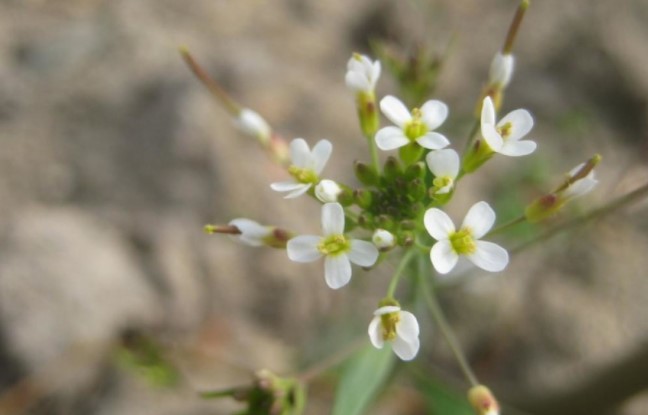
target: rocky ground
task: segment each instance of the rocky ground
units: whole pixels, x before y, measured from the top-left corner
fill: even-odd
[[[330,170],[338,180],[352,182],[349,166],[356,158],[365,158],[365,144],[357,131],[353,100],[343,81],[346,62],[352,51],[368,52],[368,38],[386,39],[405,46],[422,42],[439,54],[452,44],[436,96],[450,105],[449,136],[464,139],[470,115],[493,53],[500,45],[516,4],[507,0],[413,1],[201,0],[2,0],[0,10],[0,232],[0,414],[201,414],[233,412],[234,404],[196,400],[194,391],[248,382],[250,372],[264,367],[290,374],[340,342],[361,337],[376,300],[366,279],[347,291],[332,292],[322,283],[320,264],[291,264],[282,252],[245,248],[226,238],[203,235],[202,226],[208,222],[223,223],[234,217],[248,217],[306,232],[317,232],[319,212],[309,200],[282,201],[267,185],[285,176],[252,141],[238,134],[227,115],[192,76],[180,58],[176,47],[184,44],[238,100],[262,113],[285,137],[329,138],[336,146]],[[503,276],[482,278],[444,293],[444,302],[475,367],[484,380],[521,407],[538,399],[547,401],[579,385],[643,345],[647,341],[648,239],[645,202],[519,254]],[[546,0],[533,3],[517,43],[518,71],[507,96],[506,109],[527,108],[536,116],[533,136],[541,146],[533,161],[491,163],[481,177],[471,178],[450,207],[455,217],[481,198],[527,200],[554,185],[565,171],[597,152],[603,155],[597,191],[572,210],[582,212],[642,185],[648,178],[646,159],[648,132],[648,1]],[[180,385],[172,389],[155,388],[116,362],[114,350],[133,332],[151,336],[180,370]],[[424,328],[425,361],[450,380],[459,377],[441,337]],[[614,414],[646,414],[648,399],[645,393],[628,400]],[[330,393],[323,385],[308,413],[328,413]],[[424,413],[387,397],[384,413]],[[393,81],[382,80],[379,93],[395,92]],[[528,179],[531,169],[550,183]],[[501,192],[502,181],[516,190]]]

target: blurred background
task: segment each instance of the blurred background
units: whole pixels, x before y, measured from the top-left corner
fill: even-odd
[[[204,235],[202,226],[244,216],[304,233],[319,233],[319,207],[307,198],[285,201],[267,185],[286,177],[253,141],[237,133],[224,109],[218,106],[181,61],[177,48],[183,44],[238,101],[260,113],[286,138],[331,139],[335,149],[326,176],[355,186],[351,162],[370,158],[356,121],[353,94],[343,85],[346,63],[352,52],[371,53],[369,40],[384,41],[406,53],[420,47],[445,58],[433,97],[448,103],[451,115],[442,130],[460,150],[470,129],[472,114],[492,56],[500,48],[517,3],[509,0],[316,1],[312,0],[1,0],[0,5],[0,349],[0,414],[228,414],[242,407],[230,401],[200,401],[194,391],[248,384],[254,371],[264,368],[291,375],[366,336],[366,325],[388,282],[390,267],[368,274],[357,269],[351,288],[333,292],[324,283],[321,264],[292,264],[281,251],[244,247],[226,237]],[[529,414],[600,414],[639,415],[648,413],[648,220],[646,203],[639,203],[518,253],[502,275],[479,275],[442,293],[442,302],[476,373],[507,403]],[[488,200],[496,206],[501,220],[517,216],[529,201],[559,184],[565,173],[597,152],[603,155],[597,190],[569,208],[563,218],[585,212],[648,182],[648,1],[545,0],[532,3],[516,44],[517,69],[502,111],[525,107],[536,117],[532,135],[540,150],[523,160],[496,158],[463,183],[447,211],[458,220],[475,201]],[[443,339],[430,321],[421,316],[424,349],[419,356],[420,373],[460,397],[466,387]],[[372,414],[441,413],[438,397],[410,380],[404,368],[392,389],[379,400]],[[323,378],[311,385],[307,414],[328,414],[336,378]],[[542,227],[524,228],[499,242],[511,248]],[[385,72],[378,86],[378,96],[398,91]]]

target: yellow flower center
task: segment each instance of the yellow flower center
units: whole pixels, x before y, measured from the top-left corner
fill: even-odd
[[[433,186],[438,190],[442,189],[453,184],[453,179],[449,176],[438,176],[440,177],[435,177],[433,181]]]
[[[474,253],[477,249],[475,241],[469,228],[463,228],[458,231],[450,235],[449,239],[454,250],[456,252],[461,255],[466,255]]]
[[[318,175],[312,169],[302,168],[298,167],[292,164],[288,169],[289,174],[294,177],[296,181],[300,183],[309,184],[316,184],[319,180]]]
[[[428,132],[428,128],[426,124],[421,119],[422,115],[420,109],[416,108],[412,110],[412,120],[407,123],[404,128],[404,132],[407,138],[413,141],[420,137],[424,135]]]
[[[335,235],[330,235],[322,239],[322,240],[317,246],[318,251],[325,255],[337,255],[349,251],[351,246],[350,242],[345,235],[339,234],[333,234]]]
[[[504,140],[508,139],[512,131],[513,126],[511,122],[508,122],[501,126],[502,127],[497,127],[497,131]]]
[[[396,311],[397,312],[388,313],[381,315],[381,319],[383,339],[389,341],[393,340],[397,337],[396,330],[396,326],[400,319],[400,312]]]

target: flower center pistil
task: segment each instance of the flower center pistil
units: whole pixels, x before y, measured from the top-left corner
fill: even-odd
[[[449,236],[449,240],[455,252],[461,255],[466,255],[474,253],[476,250],[476,244],[471,232],[469,228],[463,228],[458,231],[453,233]]]
[[[453,180],[452,177],[448,176],[439,176],[434,178],[433,182],[433,186],[437,189],[442,189],[453,184]]]
[[[511,122],[508,122],[503,125],[496,128],[498,133],[499,133],[503,140],[507,140],[511,133],[511,131],[513,126]]]
[[[396,326],[400,320],[400,312],[399,311],[388,313],[381,315],[381,319],[383,339],[389,341],[393,340],[397,337],[396,330]]]
[[[301,168],[292,164],[288,169],[289,174],[293,177],[300,183],[309,184],[316,184],[319,180],[317,173],[311,169],[305,168]]]
[[[428,129],[425,123],[421,119],[422,115],[420,109],[416,108],[412,110],[412,119],[405,125],[404,132],[407,138],[413,141],[427,133]]]
[[[335,235],[330,235],[322,239],[320,243],[317,246],[318,251],[324,255],[337,255],[349,251],[351,246],[350,242],[345,235],[339,234],[333,234]]]

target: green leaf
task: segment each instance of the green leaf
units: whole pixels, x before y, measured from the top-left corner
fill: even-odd
[[[475,415],[465,395],[457,392],[443,385],[443,383],[431,378],[427,378],[419,382],[418,387],[423,394],[427,403],[428,411],[429,415]]]
[[[386,344],[384,348],[379,350],[372,347],[368,347],[357,354],[349,361],[344,370],[336,392],[336,397],[333,409],[332,415],[358,415],[363,414],[385,384],[394,366],[395,360],[390,345]]]

